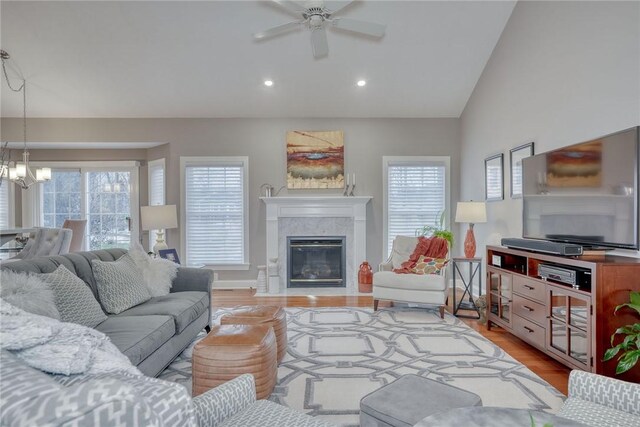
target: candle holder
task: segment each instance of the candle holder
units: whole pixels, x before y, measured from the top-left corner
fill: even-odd
[[[350,193],[350,189],[351,185],[349,184],[345,184],[345,189],[343,193],[343,196],[346,197],[352,195],[353,190],[351,190],[351,195]]]
[[[349,196],[354,196],[354,191],[356,186],[354,183],[352,186],[351,184],[351,189],[349,193]]]

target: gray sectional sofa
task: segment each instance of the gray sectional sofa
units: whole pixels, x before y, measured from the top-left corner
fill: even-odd
[[[147,376],[157,376],[180,354],[202,329],[209,325],[210,317],[210,293],[213,277],[211,270],[180,267],[169,295],[154,298],[117,315],[110,315],[107,320],[98,325],[96,329],[106,334],[117,347],[124,354]],[[18,272],[51,273],[61,264],[83,280],[90,288],[96,298],[100,302],[90,260],[115,261],[127,252],[122,249],[109,249],[89,252],[80,252],[63,255],[37,258],[13,262],[0,265],[0,269],[8,269]]]

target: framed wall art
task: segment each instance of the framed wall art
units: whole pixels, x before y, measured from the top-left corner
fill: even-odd
[[[510,194],[511,198],[518,198],[522,197],[523,191],[523,185],[522,162],[523,159],[534,155],[534,143],[531,142],[526,144],[521,145],[510,150]]]
[[[287,189],[329,189],[344,188],[344,147],[342,131],[292,131],[287,133]]]
[[[485,158],[485,197],[486,201],[498,201],[504,199],[504,188],[503,165],[503,154],[502,153]]]

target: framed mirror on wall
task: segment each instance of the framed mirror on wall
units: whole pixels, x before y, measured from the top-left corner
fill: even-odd
[[[503,165],[503,154],[501,153],[485,158],[485,201],[498,201],[504,199],[504,188]]]
[[[534,153],[534,143],[531,142],[526,144],[521,145],[510,150],[510,194],[511,198],[521,198],[523,193],[522,160],[535,154]]]

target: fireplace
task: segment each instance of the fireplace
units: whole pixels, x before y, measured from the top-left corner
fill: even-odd
[[[287,237],[287,288],[312,287],[346,287],[346,252],[345,248],[346,236],[328,237],[294,237]]]

